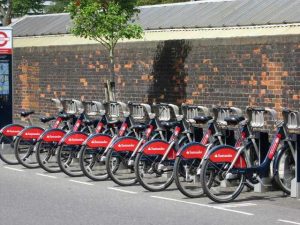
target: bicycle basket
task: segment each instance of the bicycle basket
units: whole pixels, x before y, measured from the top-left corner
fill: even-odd
[[[298,111],[294,111],[286,109],[285,109],[282,111],[284,123],[289,130],[289,132],[294,132],[299,133],[300,131],[300,115]]]
[[[146,104],[134,103],[129,102],[128,105],[130,113],[130,114],[135,121],[138,122],[146,123],[149,119],[149,114],[151,113],[151,109],[150,105]]]
[[[227,126],[227,122],[225,120],[226,117],[235,116],[242,116],[242,110],[238,108],[234,107],[213,106],[214,119],[218,122],[217,123],[222,126]]]
[[[168,104],[162,103],[161,104],[157,104],[155,108],[155,112],[158,119],[158,120],[163,121],[168,121],[177,120],[177,118],[179,115],[179,110],[178,106],[172,104]]]
[[[89,116],[94,116],[99,115],[97,114],[103,115],[105,114],[105,110],[103,104],[101,102],[93,101],[85,101],[83,102],[85,113]]]
[[[250,121],[250,125],[253,129],[258,130],[259,130],[266,129],[264,130],[270,129],[270,122],[272,122],[276,121],[277,117],[277,114],[275,110],[274,109],[257,107],[247,107],[246,111],[247,113],[249,123]]]
[[[125,114],[129,114],[129,111],[126,104],[122,102],[108,102],[104,104],[107,116],[108,116],[108,119],[112,121],[121,120],[127,115]]]
[[[208,116],[209,114],[209,109],[206,107],[201,106],[191,105],[182,104],[182,112],[184,117],[187,121],[192,123],[195,122],[194,119],[195,117],[204,116]]]
[[[78,100],[72,99],[67,99],[65,100],[66,104],[66,113],[70,114],[74,114],[81,113],[85,110],[84,109],[82,102]]]
[[[55,103],[55,107],[57,108],[59,112],[63,110],[65,110],[64,106],[61,101],[60,99],[52,98],[51,101]]]

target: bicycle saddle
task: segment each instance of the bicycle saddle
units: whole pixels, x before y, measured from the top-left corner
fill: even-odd
[[[225,117],[224,120],[225,121],[227,122],[227,125],[236,125],[240,123],[242,121],[246,119],[242,116],[231,116],[229,117]]]
[[[162,125],[167,128],[173,128],[181,124],[180,123],[179,121],[164,121],[160,123],[162,124]]]
[[[199,116],[192,118],[197,122],[195,123],[200,123],[204,124],[208,122],[208,121],[212,119],[212,117],[210,116]]]
[[[35,113],[35,111],[31,110],[33,111],[23,111],[20,113],[21,117],[26,117],[30,115]]]
[[[40,118],[40,120],[42,123],[46,123],[50,121],[55,119],[55,117],[44,117]]]

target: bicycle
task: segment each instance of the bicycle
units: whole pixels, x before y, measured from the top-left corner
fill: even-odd
[[[107,153],[108,153],[110,149],[119,138],[125,137],[139,137],[141,130],[145,129],[146,125],[139,123],[137,124],[133,119],[128,110],[128,106],[126,104],[119,102],[111,102],[106,104],[107,114],[109,120],[109,124],[113,125],[120,124],[121,118],[124,117],[123,121],[119,127],[119,131],[112,135],[104,134],[99,134],[93,135],[86,140],[83,144],[82,148],[80,152],[80,162],[82,170],[86,176],[93,180],[98,181],[106,180],[108,177],[106,166]],[[117,167],[119,163],[117,158],[113,157]]]
[[[17,160],[20,164],[27,168],[36,168],[40,166],[37,161],[35,151],[36,153],[36,145],[37,141],[42,134],[45,130],[44,128],[36,126],[30,126],[25,128],[20,132],[19,132],[14,141],[14,153]],[[59,111],[56,117],[44,117],[39,120],[44,123],[48,123],[48,127],[57,128],[60,126],[67,128],[66,120],[71,119],[66,117],[62,111]],[[61,109],[61,100],[57,99],[50,99],[55,102],[58,109]],[[49,122],[55,120],[51,125]]]
[[[239,196],[243,189],[247,179],[251,180],[255,179],[263,185],[264,185],[262,178],[268,175],[270,167],[271,161],[280,155],[277,154],[279,144],[283,142],[284,146],[281,151],[287,151],[283,149],[289,149],[293,152],[292,146],[293,146],[292,140],[288,138],[287,121],[283,121],[277,121],[276,124],[277,130],[273,138],[273,140],[265,156],[261,157],[260,155],[258,165],[251,164],[248,154],[256,144],[255,138],[250,136],[245,145],[239,148],[236,148],[226,145],[214,147],[204,159],[201,171],[201,184],[206,195],[212,200],[219,203],[224,203],[232,201]],[[275,110],[267,108],[255,108],[249,107],[246,109],[249,122],[251,125],[252,129],[260,128],[265,124],[264,117],[266,113],[270,114],[273,121],[275,121],[277,114]],[[207,180],[205,174],[210,172],[213,176],[212,181]],[[278,171],[278,164],[274,163],[275,171]],[[283,114],[290,113],[289,111],[283,111]],[[260,154],[261,153],[263,149],[258,148]],[[291,169],[287,165],[285,169]],[[284,115],[284,119],[289,116]]]
[[[117,184],[121,186],[128,186],[137,183],[137,179],[134,172],[134,161],[137,153],[144,143],[151,139],[165,139],[165,130],[158,119],[155,114],[151,113],[151,109],[150,105],[146,104],[133,103],[129,103],[130,114],[135,122],[144,123],[148,122],[148,126],[138,124],[133,126],[133,130],[134,129],[138,128],[139,132],[139,137],[121,137],[116,140],[107,153],[106,164],[107,173],[112,180]],[[115,164],[116,160],[120,163],[117,167]]]
[[[200,175],[202,160],[206,153],[214,146],[226,143],[227,144],[233,144],[234,136],[229,130],[228,121],[224,120],[224,118],[230,115],[234,116],[233,118],[238,122],[244,119],[241,115],[241,110],[233,107],[213,107],[214,118],[209,115],[209,111],[206,107],[200,106],[192,106],[188,105],[184,106],[186,117],[192,124],[196,123],[203,129],[206,124],[208,126],[205,134],[200,142],[192,142],[180,148],[177,153],[174,168],[174,179],[177,187],[181,193],[188,197],[193,198],[200,197],[204,194],[200,182]],[[236,143],[236,146],[241,144],[242,141],[240,137]]]
[[[189,125],[183,116],[179,115],[179,110],[177,106],[170,104],[161,103],[162,109],[156,114],[161,116],[160,120],[164,120],[166,121],[162,124],[166,127],[173,130],[172,135],[168,141],[155,139],[147,142],[140,148],[136,157],[134,167],[136,177],[139,183],[146,189],[150,191],[161,191],[167,188],[172,184],[173,180],[173,167],[176,156],[176,151],[180,145],[183,145],[191,141],[188,134],[192,134],[189,128]]]
[[[66,129],[52,128],[48,129],[39,137],[36,149],[37,149],[36,154],[37,160],[41,168],[48,172],[53,173],[60,172],[61,170],[58,164],[57,157],[57,153],[60,142],[65,135],[70,133],[71,131],[76,132],[80,127],[83,123],[83,127],[88,127],[89,131],[94,127],[92,127],[96,121],[92,121],[84,120],[85,115],[84,114],[75,122],[75,126],[73,128],[69,125],[67,131]],[[65,99],[61,101],[65,109],[65,120],[74,117],[79,112],[81,104],[79,101],[70,99]],[[88,107],[88,105],[96,110],[101,110],[97,108],[99,104],[101,109],[101,103],[95,102],[83,102],[84,107]],[[90,115],[94,115],[92,114],[96,112],[91,112]],[[96,130],[101,128],[97,126]]]

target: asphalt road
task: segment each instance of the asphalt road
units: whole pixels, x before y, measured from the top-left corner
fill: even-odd
[[[207,198],[189,199],[185,197],[178,191],[173,186],[166,191],[157,193],[146,192],[141,186],[121,187],[115,185],[112,181],[94,182],[85,177],[71,178],[61,173],[55,174],[49,174],[40,169],[29,170],[19,166],[12,166],[6,165],[0,162],[0,225],[7,225],[75,225],[79,224],[86,225],[148,225],[152,224],[159,225],[193,224],[210,225],[220,224],[225,225],[293,224],[300,224],[300,201],[285,196],[280,192],[270,192],[262,194],[250,192],[244,193],[235,202],[228,204],[214,204]]]

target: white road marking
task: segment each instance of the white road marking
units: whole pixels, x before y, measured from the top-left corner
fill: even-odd
[[[108,187],[108,189],[122,192],[133,194],[137,194],[139,192],[130,191],[117,188],[112,187]]]
[[[24,170],[10,167],[4,166],[4,168],[11,170],[20,172],[24,172]]]
[[[94,185],[94,184],[86,182],[76,181],[78,180],[68,180],[75,183],[77,183],[87,185],[91,185],[89,186],[93,185]]]
[[[181,200],[177,199],[167,198],[159,196],[152,196],[150,197],[160,199],[167,200],[177,202],[188,204],[195,205],[203,207],[211,208],[220,210],[227,211],[235,213],[243,214],[244,215],[253,216],[254,214],[246,212],[235,210],[224,208],[216,206],[209,205],[205,204],[198,203],[186,201]]]
[[[57,177],[49,175],[38,173],[35,174],[41,176],[45,177],[52,178],[56,179]]]
[[[287,220],[278,219],[279,222],[281,222],[293,224],[300,225],[300,222],[289,221]]]
[[[250,203],[242,203],[240,204],[226,204],[218,205],[218,207],[226,208],[230,208],[243,207],[251,206],[255,206],[258,204]]]

